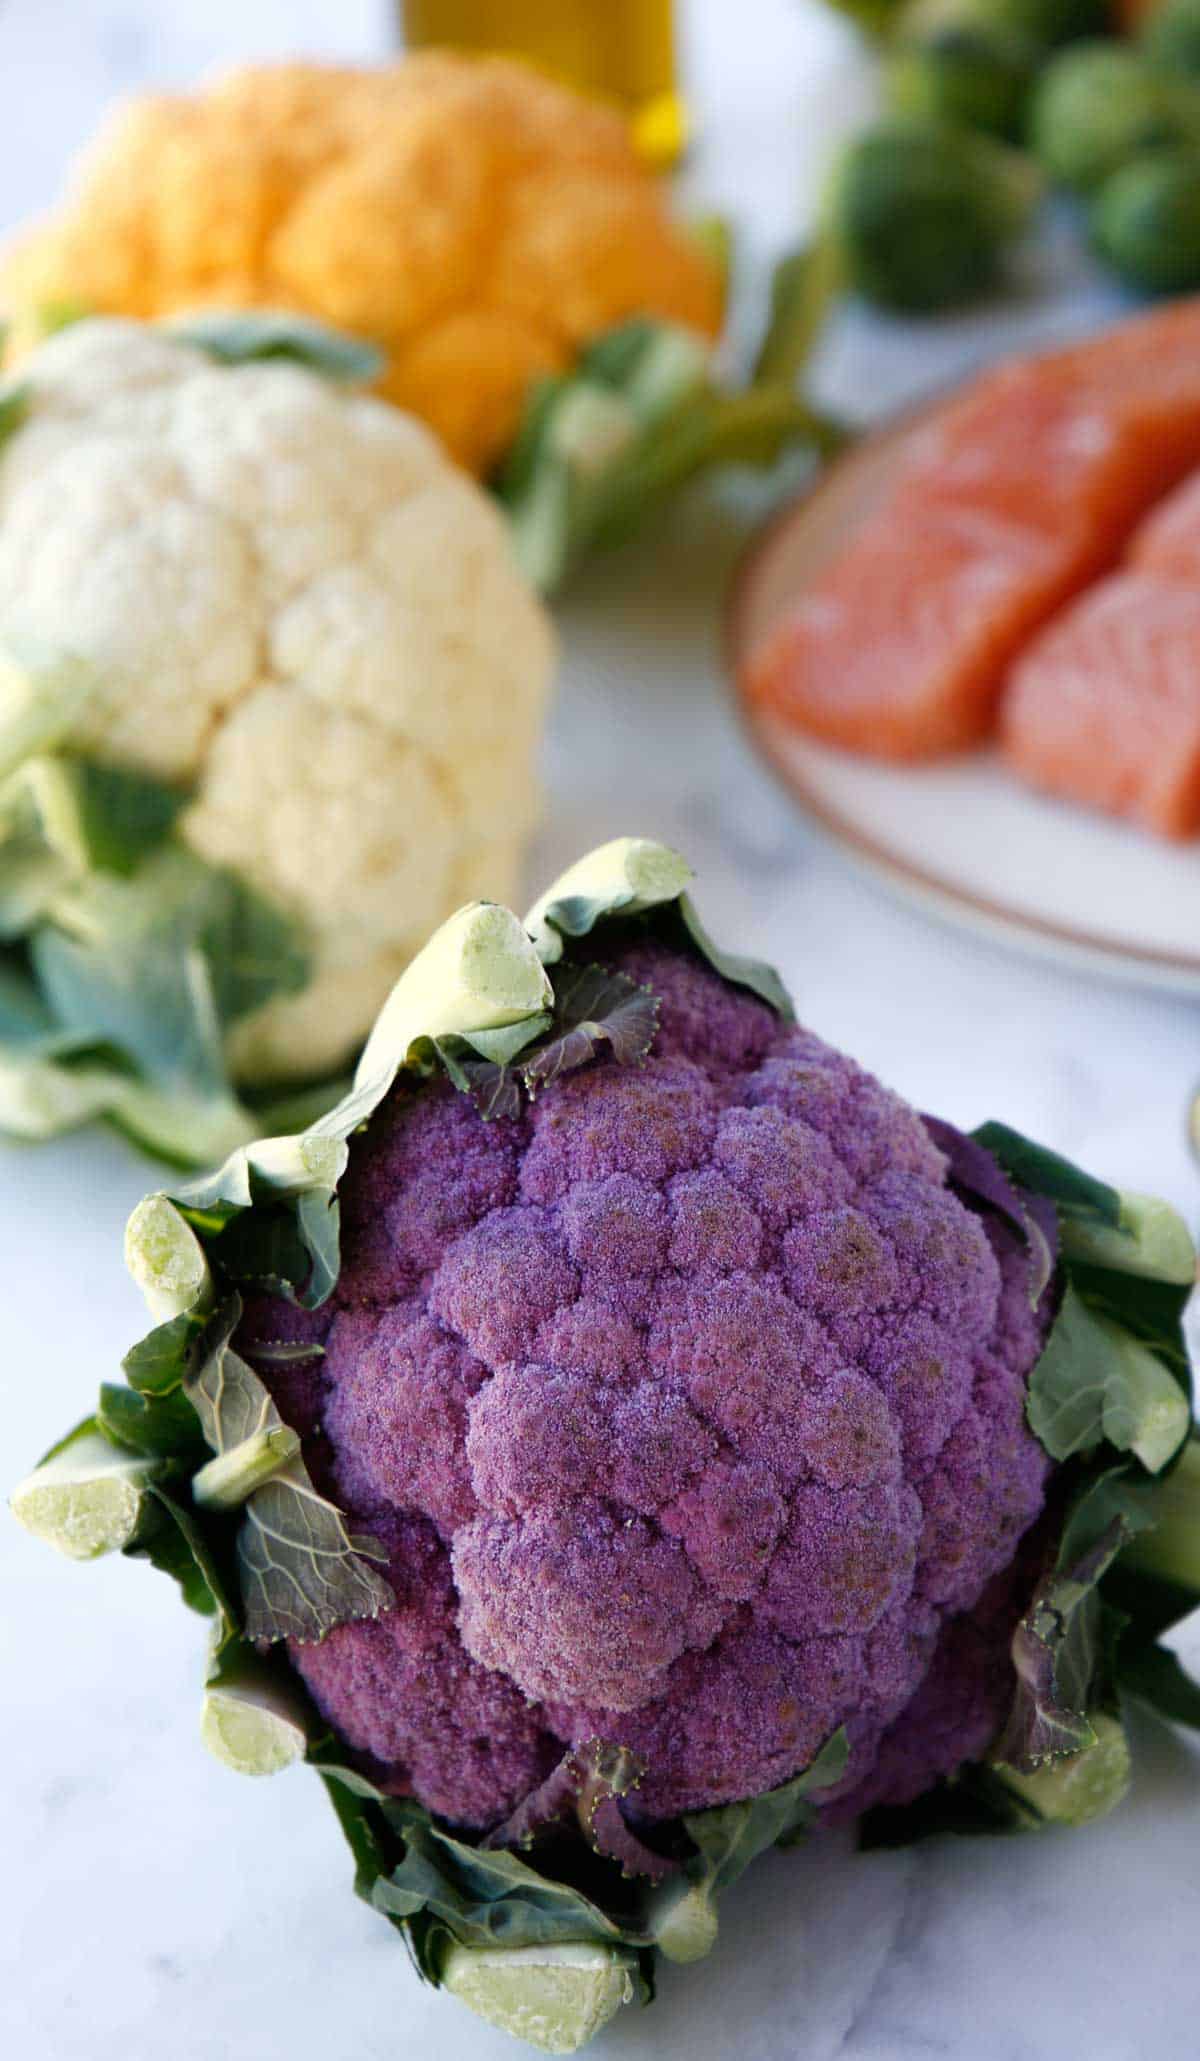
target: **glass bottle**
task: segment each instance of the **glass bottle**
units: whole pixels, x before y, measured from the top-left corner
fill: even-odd
[[[680,154],[686,140],[686,116],[678,83],[672,0],[399,0],[403,32],[407,47],[436,46],[519,56],[574,87],[617,101],[629,111],[635,147],[652,163],[669,164]]]

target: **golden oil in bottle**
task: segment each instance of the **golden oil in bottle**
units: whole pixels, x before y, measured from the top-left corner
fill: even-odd
[[[677,77],[672,0],[400,0],[406,46],[454,47],[473,52],[519,56],[575,88],[620,102],[629,113],[635,146],[648,161],[662,166],[676,160],[686,143],[687,119]]]

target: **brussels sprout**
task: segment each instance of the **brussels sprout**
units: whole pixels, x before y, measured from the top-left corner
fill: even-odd
[[[1108,0],[932,0],[933,9],[1019,39],[1043,51],[1080,38],[1103,35],[1111,28]],[[926,0],[905,6],[902,0],[831,0],[836,9],[856,22],[870,36],[887,37],[901,16],[905,27],[913,14],[926,11]]]
[[[1050,62],[1035,91],[1031,113],[1031,138],[1034,151],[1047,174],[1058,183],[1083,192],[1093,191],[1112,173],[1146,151],[1200,141],[1200,88],[1158,71],[1143,54],[1112,41],[1094,41],[1066,51]]]
[[[1140,33],[1140,42],[1148,58],[1162,69],[1191,76],[1200,76],[1200,0],[1166,0],[1149,15]]]
[[[1032,77],[1034,62],[1032,46],[1002,30],[964,20],[901,36],[887,64],[886,86],[889,105],[901,116],[947,120],[1002,137],[1014,137],[1021,125],[1026,94]]]
[[[1043,51],[1084,38],[1103,36],[1111,28],[1109,0],[969,0],[972,12],[979,21],[1022,38]]]
[[[838,248],[845,282],[881,305],[908,312],[931,312],[976,298],[996,282],[1007,247],[1024,228],[1040,191],[1036,173],[1022,158],[983,138],[940,125],[891,119],[853,141],[838,164],[829,192],[826,231]]]
[[[1096,200],[1092,220],[1092,239],[1096,250],[1130,286],[1151,293],[1169,294],[1200,287],[1200,149],[1148,155],[1121,168],[1106,181]]]

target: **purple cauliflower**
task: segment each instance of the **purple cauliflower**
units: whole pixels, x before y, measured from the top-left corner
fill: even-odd
[[[266,1140],[132,1214],[125,1252],[156,1322],[85,1417],[12,1492],[19,1521],[76,1560],[118,1550],[160,1566],[210,1622],[200,1735],[226,1766],[264,1776],[305,1758],[322,1773],[355,1860],[355,1890],[401,1929],[419,1972],[489,2020],[551,2052],[575,2052],[625,2003],[650,2001],[656,1957],[688,1963],[713,1947],[722,1899],[758,1853],[853,1819],[865,1841],[1090,1822],[1124,1795],[1132,1770],[1121,1705],[1135,1697],[1175,1722],[1199,1723],[1200,1691],[1160,1636],[1200,1601],[1199,1458],[1183,1324],[1197,1259],[1186,1225],[1164,1202],[1118,1191],[996,1120],[967,1135],[917,1113],[799,1026],[771,968],[730,958],[703,931],[678,854],[620,838],[569,867],[523,919],[491,902],[468,905],[432,936],[389,997],[343,1102],[299,1137]]]
[[[763,1792],[788,1780],[844,1725],[851,1758],[830,1810],[907,1800],[989,1744],[1012,1692],[1007,1639],[1021,1607],[1011,1570],[1044,1505],[1048,1459],[1024,1420],[1026,1380],[1042,1344],[1026,1247],[998,1216],[975,1214],[948,1185],[946,1161],[919,1117],[858,1067],[693,959],[643,940],[613,962],[659,998],[659,1031],[642,1066],[603,1056],[545,1086],[519,1116],[488,1121],[447,1081],[401,1082],[353,1147],[341,1193],[343,1266],[333,1300],[313,1315],[261,1297],[247,1307],[238,1343],[250,1359],[267,1338],[319,1341],[322,1359],[258,1363],[321,1486],[387,1551],[396,1607],[373,1621],[343,1623],[290,1656],[323,1714],[380,1786],[477,1832],[502,1821],[572,1747],[597,1736],[629,1748],[645,1765],[636,1811],[647,1822]]]

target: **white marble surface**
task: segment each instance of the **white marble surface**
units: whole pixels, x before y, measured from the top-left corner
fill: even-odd
[[[249,1785],[209,1761],[195,1735],[202,1634],[159,1576],[119,1563],[73,1571],[0,1522],[0,2053],[17,2061],[397,2061],[503,2061],[518,2050],[416,1983],[390,1930],[350,1897],[348,1860],[319,1786],[303,1772]],[[1195,1219],[1199,1190],[1182,1135],[1185,1098],[1200,1069],[1200,1015],[1184,1002],[1093,985],[932,926],[858,882],[813,842],[743,752],[722,698],[715,600],[737,536],[712,509],[677,519],[655,548],[597,567],[563,611],[567,674],[547,758],[547,822],[530,878],[623,828],[660,833],[693,855],[713,928],[780,962],[808,1018],[922,1104],[965,1123],[998,1113],[1123,1184],[1159,1188]],[[769,1858],[731,1899],[717,1952],[697,1970],[667,1970],[653,2014],[628,2013],[600,2047],[614,2061],[653,2052],[667,2061],[913,2061],[938,2054],[965,2061],[1192,2061],[1200,2046],[1200,1754],[1184,1738],[1142,1727],[1137,1794],[1098,1829],[1025,1842],[945,1844],[897,1856],[851,1857],[841,1846]],[[10,1482],[87,1401],[142,1322],[119,1263],[122,1219],[147,1182],[147,1168],[112,1139],[94,1135],[33,1153],[0,1147],[0,1278],[4,1311],[0,1478]],[[242,55],[302,46],[352,54],[377,47],[383,11],[361,0],[0,0],[0,225],[50,198],[68,145],[113,90]],[[785,227],[832,123],[852,118],[863,97],[842,32],[782,0],[705,0],[690,17],[713,165],[767,234]],[[843,387],[929,377],[928,351],[848,323],[827,375]],[[970,356],[981,333],[966,323],[943,346]],[[1034,320],[1082,320],[1081,301]]]

